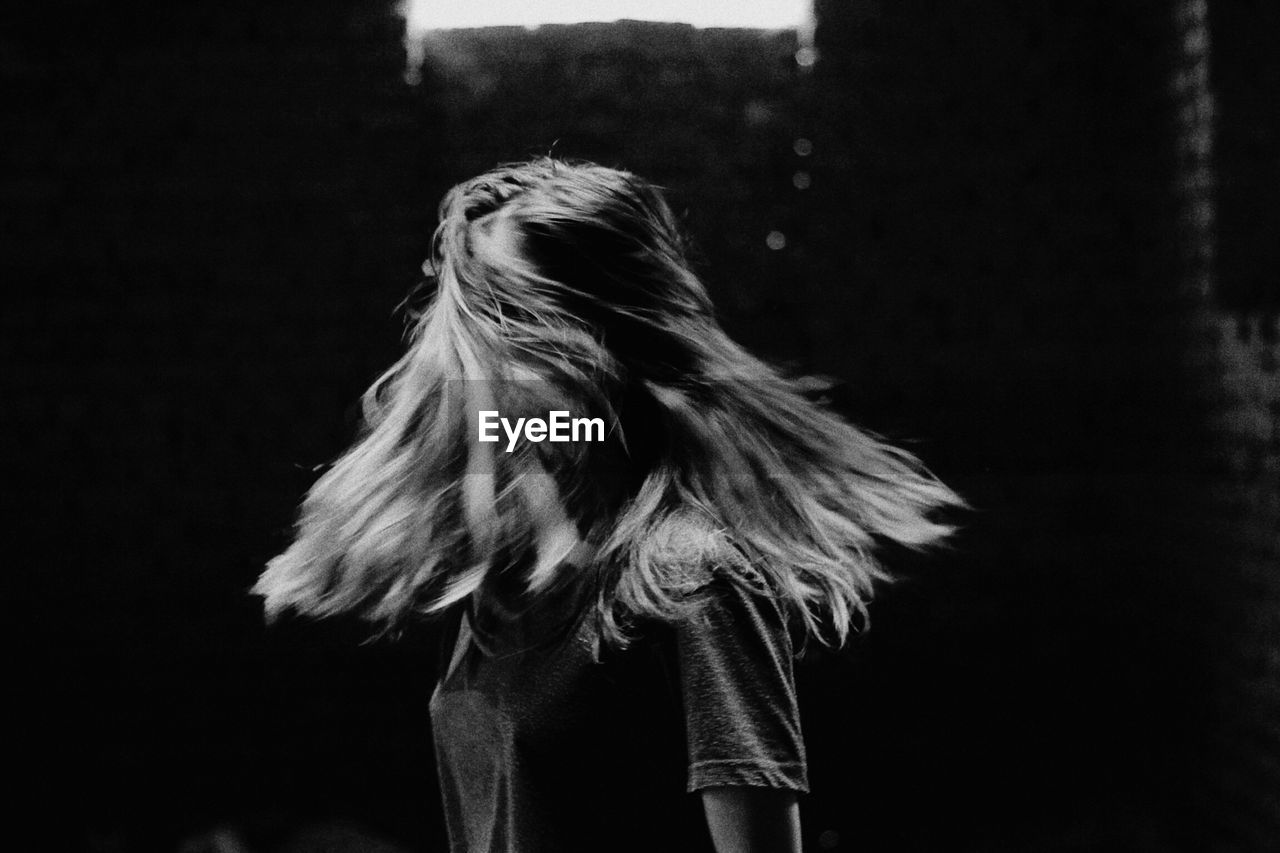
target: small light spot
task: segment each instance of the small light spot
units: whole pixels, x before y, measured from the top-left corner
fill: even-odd
[[[811,47],[803,47],[796,51],[795,58],[797,64],[802,68],[811,68],[817,60],[817,50]]]
[[[805,171],[798,171],[794,173],[792,180],[793,186],[798,190],[807,190],[811,185],[811,177],[809,172]]]
[[[778,251],[786,247],[787,241],[785,235],[779,231],[776,230],[769,232],[766,238],[766,244],[771,250]]]
[[[839,845],[839,833],[834,830],[826,830],[821,833],[818,839],[818,846],[823,850],[833,850]]]
[[[797,138],[793,144],[793,148],[797,156],[806,157],[812,154],[813,150],[813,144],[811,140],[807,138]]]

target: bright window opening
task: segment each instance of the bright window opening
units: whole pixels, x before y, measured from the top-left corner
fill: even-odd
[[[689,23],[698,27],[733,27],[767,29],[804,28],[812,18],[811,0],[637,0],[481,0],[405,0],[405,12],[410,36],[437,29],[507,26],[535,27],[542,24],[560,24],[627,19]]]

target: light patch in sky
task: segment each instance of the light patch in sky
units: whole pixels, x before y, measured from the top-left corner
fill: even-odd
[[[495,26],[534,26],[551,23],[559,24],[629,19],[688,23],[698,27],[736,27],[769,29],[802,28],[811,18],[811,0],[405,0],[407,28],[411,34],[437,29]]]

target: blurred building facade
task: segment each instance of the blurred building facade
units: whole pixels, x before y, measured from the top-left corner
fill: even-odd
[[[253,847],[289,833],[285,824],[313,817],[356,817],[432,839],[430,744],[421,733],[428,685],[418,688],[419,717],[391,724],[419,681],[420,659],[386,679],[377,674],[396,661],[342,641],[323,646],[329,631],[268,636],[247,587],[286,535],[295,503],[314,473],[350,436],[358,395],[397,350],[400,324],[392,315],[420,262],[433,215],[420,190],[430,139],[404,76],[403,25],[390,2],[170,4],[137,0],[111,4],[56,2],[5,7],[3,31],[5,155],[3,277],[13,288],[2,322],[6,489],[23,577],[9,606],[22,616],[24,648],[18,666],[32,712],[20,740],[24,783],[48,849],[174,850],[178,839],[232,821],[251,822]]]
[[[1277,165],[1276,113],[1275,11],[1262,5],[1195,2],[966,4],[947,7],[819,0],[815,182],[821,200],[814,227],[825,245],[817,292],[818,352],[855,386],[867,409],[928,428],[979,508],[991,510],[970,541],[981,558],[958,586],[982,578],[992,586],[956,592],[971,613],[945,618],[962,633],[976,612],[1001,613],[1030,654],[1029,669],[1072,685],[1068,692],[1034,682],[998,691],[1002,698],[1054,705],[1037,716],[1063,753],[1036,746],[1024,757],[1034,764],[986,792],[1033,819],[1041,838],[1021,841],[1006,814],[1000,849],[1042,849],[1054,816],[1089,811],[1095,819],[1062,824],[1061,850],[1121,844],[1128,849],[1271,849],[1280,835],[1280,660],[1276,651],[1280,553],[1280,390],[1275,249]],[[971,665],[992,679],[1018,677],[1003,653]]]

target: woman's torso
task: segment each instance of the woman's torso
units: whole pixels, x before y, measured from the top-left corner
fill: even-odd
[[[457,635],[430,703],[439,774],[452,850],[470,853],[576,853],[580,851],[712,851],[699,796],[688,791],[714,785],[759,785],[805,791],[804,757],[791,669],[791,646],[782,612],[764,588],[708,573],[705,613],[675,623],[638,625],[636,640],[623,650],[602,646],[597,660],[595,621],[571,594],[549,598],[541,609],[509,622],[488,622],[482,614],[457,616]]]

